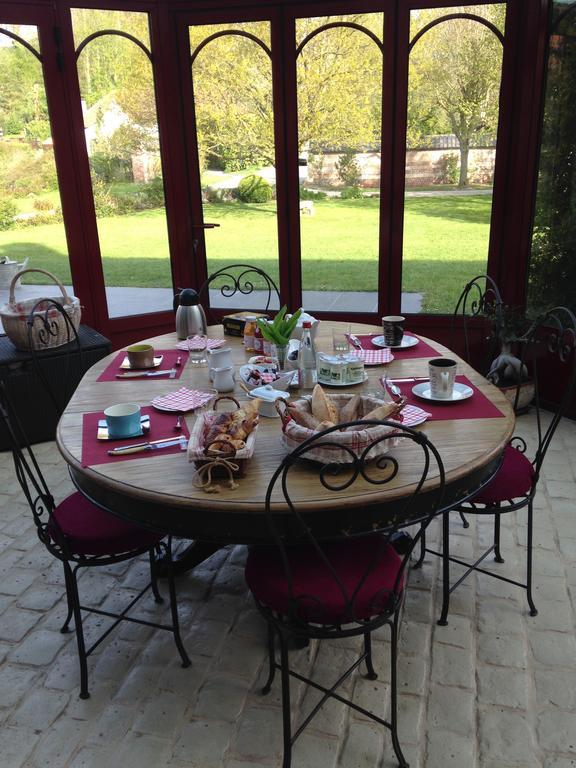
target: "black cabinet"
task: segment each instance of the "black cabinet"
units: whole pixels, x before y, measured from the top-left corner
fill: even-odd
[[[111,352],[111,344],[109,340],[91,328],[80,325],[79,332],[80,352],[76,344],[63,346],[41,352],[39,356],[43,374],[53,390],[58,393],[58,402],[62,405],[57,410],[39,377],[30,353],[18,350],[6,335],[0,335],[0,379],[5,385],[9,399],[15,408],[30,443],[35,443],[54,440],[56,428],[61,412],[72,395],[85,372],[96,362]],[[9,447],[7,435],[0,428],[0,450],[7,450]]]

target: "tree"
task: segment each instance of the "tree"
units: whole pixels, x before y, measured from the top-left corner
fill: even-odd
[[[463,187],[468,184],[468,162],[471,143],[476,136],[485,133],[496,133],[498,113],[502,58],[502,46],[495,34],[481,23],[470,19],[453,19],[441,23],[426,32],[413,48],[411,55],[411,73],[418,81],[418,96],[421,101],[421,107],[431,109],[438,108],[445,120],[450,132],[457,136],[460,146],[460,170],[458,186]],[[492,6],[451,8],[451,12],[472,12],[485,17],[502,30],[503,26],[505,9],[501,4]],[[438,15],[438,11],[419,11],[414,31],[422,28]]]

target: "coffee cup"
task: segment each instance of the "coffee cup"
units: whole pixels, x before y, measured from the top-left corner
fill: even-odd
[[[136,403],[124,403],[111,406],[105,409],[104,414],[108,429],[109,438],[120,438],[138,434],[141,429],[141,415],[140,406]]]
[[[429,361],[430,392],[432,397],[438,399],[452,399],[457,366],[457,361],[446,358],[438,358]]]
[[[400,345],[402,341],[404,333],[404,326],[405,318],[402,316],[384,316],[382,319],[382,323],[385,346],[391,347],[395,347]]]
[[[126,352],[128,359],[131,368],[151,368],[154,364],[154,347],[149,344],[135,344],[127,348]]]

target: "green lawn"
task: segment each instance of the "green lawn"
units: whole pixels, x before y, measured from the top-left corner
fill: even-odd
[[[472,276],[485,272],[488,242],[491,196],[450,197],[407,198],[405,217],[403,290],[424,293],[424,311],[450,312],[463,285]],[[315,216],[301,215],[303,266],[303,287],[307,290],[376,290],[379,200],[375,199],[314,201]],[[169,287],[171,283],[165,222],[163,210],[153,210],[120,217],[109,217],[98,221],[107,285]],[[219,228],[205,232],[210,270],[239,260],[260,266],[272,275],[277,276],[277,244],[275,204],[256,205],[226,203],[205,205],[205,221],[221,223]],[[63,224],[54,224],[0,233],[0,254],[19,259],[30,255],[30,266],[41,266],[55,272],[67,282],[70,278]]]

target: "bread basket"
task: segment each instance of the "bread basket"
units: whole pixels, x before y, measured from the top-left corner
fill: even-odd
[[[81,308],[79,298],[69,296],[64,286],[56,276],[44,269],[30,269],[19,270],[12,278],[9,290],[9,302],[0,308],[0,314],[5,332],[18,349],[28,351],[30,347],[30,341],[28,331],[28,321],[31,310],[35,308],[34,315],[40,320],[32,326],[31,345],[33,349],[42,349],[59,347],[73,340],[73,335],[64,318],[56,308],[50,308],[50,302],[55,301],[62,305],[73,327],[77,330],[79,326],[81,317]],[[39,297],[16,302],[15,295],[15,288],[17,283],[25,273],[37,272],[48,276],[53,280],[61,291],[61,295],[57,297],[49,296]],[[50,334],[43,334],[43,342],[39,341],[39,331],[44,328],[44,319],[50,322]],[[38,303],[43,300],[47,301],[45,307]]]
[[[368,446],[394,431],[394,427],[380,426],[372,426],[364,429],[349,431],[335,431],[328,434],[322,441],[331,445],[316,447],[307,452],[305,458],[323,463],[349,463],[353,461],[350,450],[357,456],[361,456],[363,452]],[[283,401],[277,401],[277,407],[282,420],[283,441],[289,452],[299,447],[304,441],[314,436],[317,432],[295,422],[289,414],[289,410]],[[361,396],[358,414],[358,418],[382,404],[382,400],[368,396]],[[373,460],[388,452],[391,445],[391,440],[380,440],[374,447],[367,456],[367,460]],[[330,395],[332,401],[341,409],[353,396],[349,394]],[[311,404],[309,399],[295,400],[295,404],[310,410]]]

